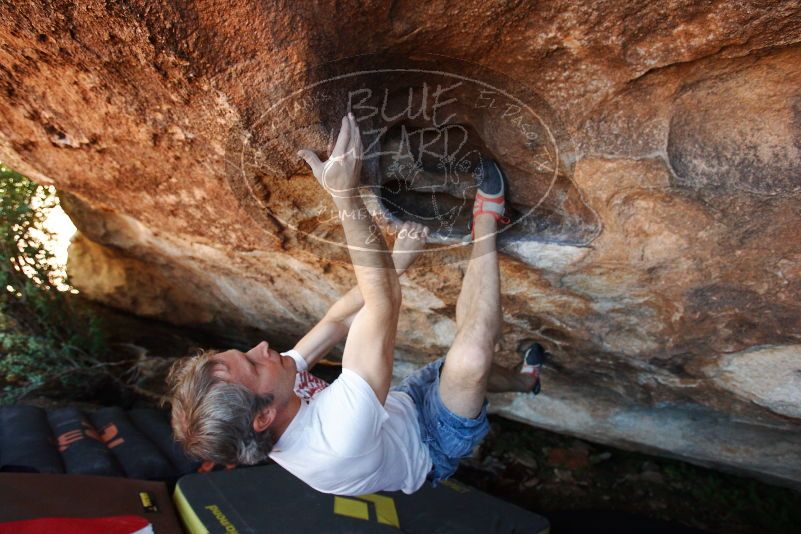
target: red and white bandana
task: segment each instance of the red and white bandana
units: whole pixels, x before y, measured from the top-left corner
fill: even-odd
[[[326,388],[329,384],[325,381],[311,374],[307,371],[299,371],[296,375],[294,390],[296,395],[307,402],[319,392]]]

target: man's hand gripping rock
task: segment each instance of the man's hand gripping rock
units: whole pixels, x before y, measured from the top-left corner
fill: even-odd
[[[340,132],[333,150],[326,161],[322,162],[313,151],[306,149],[299,150],[298,155],[305,160],[310,167],[315,177],[324,189],[335,198],[349,198],[358,194],[357,190],[361,170],[363,150],[359,128],[351,112],[343,118]]]

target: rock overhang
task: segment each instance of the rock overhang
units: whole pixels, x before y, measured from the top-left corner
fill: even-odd
[[[785,435],[785,444],[797,439],[796,402],[783,381],[772,394],[743,378],[764,360],[764,383],[776,382],[790,360],[750,348],[796,345],[801,331],[801,251],[797,238],[797,109],[800,19],[797,2],[640,6],[556,2],[534,6],[468,4],[448,13],[443,2],[358,10],[331,23],[324,3],[299,12],[234,1],[224,13],[207,3],[156,10],[136,3],[117,7],[98,2],[62,3],[57,14],[37,4],[3,7],[1,95],[0,156],[12,166],[79,198],[71,210],[84,236],[75,243],[73,279],[84,294],[127,310],[247,336],[255,331],[291,344],[352,281],[341,246],[327,250],[313,234],[338,240],[336,226],[316,209],[327,200],[293,154],[299,145],[325,151],[330,131],[347,105],[347,97],[332,105],[313,103],[289,114],[266,113],[276,102],[315,79],[311,71],[365,51],[392,51],[406,66],[433,51],[500,74],[508,80],[494,85],[541,98],[559,150],[556,182],[521,163],[531,151],[508,134],[514,124],[479,108],[459,111],[451,124],[463,126],[477,151],[496,158],[508,169],[519,213],[539,202],[533,227],[506,244],[503,257],[505,330],[497,361],[511,365],[518,339],[536,337],[555,354],[548,371],[552,390],[580,405],[588,398],[583,383],[609,393],[609,402],[640,413],[670,405],[665,417],[693,416],[688,406],[700,407],[749,453],[724,458],[728,466],[747,465],[750,473],[776,469],[753,460]],[[426,259],[404,281],[407,300],[398,355],[417,364],[442,353],[453,328],[451,312],[460,283],[464,251],[454,250]],[[614,438],[609,427],[567,417],[560,431]],[[419,81],[407,75],[382,80],[399,107]],[[376,159],[376,171],[365,175],[365,186],[382,185],[393,161]],[[232,140],[249,150],[276,149],[261,160],[233,159]],[[421,124],[406,119],[390,123],[388,146]],[[439,195],[465,201],[468,181],[460,188],[446,182]],[[446,173],[423,162],[429,185],[441,184]],[[706,453],[690,440],[681,456],[701,458]],[[530,418],[520,401],[505,413]],[[231,176],[232,163],[246,170],[241,180]],[[469,76],[470,66],[449,70]],[[404,206],[401,193],[388,199]],[[782,431],[759,433],[765,426]]]

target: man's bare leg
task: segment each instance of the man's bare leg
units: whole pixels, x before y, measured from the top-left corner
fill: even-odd
[[[491,369],[486,391],[494,393],[503,392],[531,392],[537,381],[537,376],[527,373],[521,373],[517,368],[511,369],[493,363]]]
[[[457,303],[457,333],[453,344],[448,352],[442,369],[439,392],[444,404],[451,412],[464,417],[473,418],[479,415],[485,398],[493,358],[495,341],[500,331],[502,316],[500,302],[500,279],[495,239],[497,223],[493,215],[481,214],[474,219],[475,237],[473,249]]]

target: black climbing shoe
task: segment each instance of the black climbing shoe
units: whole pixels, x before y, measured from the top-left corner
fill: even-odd
[[[510,224],[510,219],[504,215],[505,209],[506,178],[498,163],[489,158],[482,157],[478,171],[475,175],[477,190],[472,212],[472,216],[468,224],[468,228],[471,232],[471,236],[474,240],[473,220],[480,214],[486,213],[491,214],[500,224]]]
[[[476,186],[484,198],[493,199],[504,198],[506,177],[497,162],[490,158],[482,157],[480,165],[480,171],[476,177]]]
[[[535,342],[523,351],[523,363],[520,372],[526,374],[531,374],[536,376],[536,382],[531,392],[535,395],[539,394],[541,389],[540,373],[546,358],[547,353],[541,344]]]

